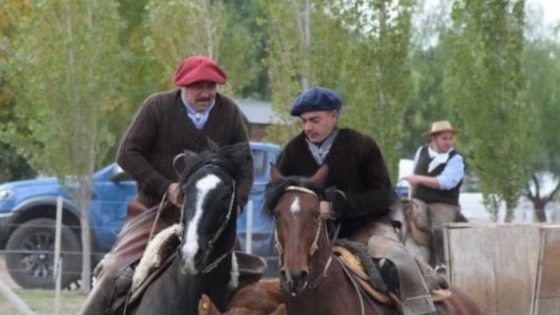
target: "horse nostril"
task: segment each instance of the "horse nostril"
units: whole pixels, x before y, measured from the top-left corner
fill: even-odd
[[[280,273],[280,279],[281,283],[286,283],[288,281],[288,277],[286,272],[285,270],[281,270]]]
[[[300,282],[304,284],[307,283],[308,279],[308,272],[306,271],[302,271],[300,275]]]

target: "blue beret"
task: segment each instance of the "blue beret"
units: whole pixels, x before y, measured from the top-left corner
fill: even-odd
[[[341,98],[336,92],[326,88],[316,87],[307,90],[300,94],[295,100],[292,106],[290,113],[293,116],[299,116],[305,112],[316,111],[331,111],[333,110],[340,111],[342,104]]]

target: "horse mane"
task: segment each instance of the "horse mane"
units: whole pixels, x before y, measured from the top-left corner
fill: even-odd
[[[236,153],[241,150],[246,151],[248,148],[248,144],[243,142],[219,148],[214,142],[208,139],[208,147],[199,153],[198,154],[191,151],[186,151],[182,154],[184,166],[179,177],[179,181],[180,185],[184,185],[191,174],[203,166],[209,164],[217,165],[225,169],[234,180],[237,180],[239,175],[239,167],[236,163],[235,158]]]
[[[273,212],[275,207],[279,200],[283,195],[286,190],[289,186],[293,186],[302,187],[310,190],[316,193],[320,200],[324,200],[324,188],[320,185],[313,182],[308,178],[296,176],[290,176],[286,177],[282,177],[275,182],[274,183],[270,182],[267,185],[265,192],[265,199],[264,204],[261,211],[262,216],[269,219],[273,219]]]

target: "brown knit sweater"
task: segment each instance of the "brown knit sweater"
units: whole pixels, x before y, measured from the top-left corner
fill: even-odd
[[[150,207],[157,205],[170,184],[178,180],[178,175],[173,167],[172,162],[175,156],[187,150],[199,152],[207,147],[207,137],[216,142],[219,147],[248,141],[248,136],[242,119],[243,115],[235,103],[230,99],[221,94],[217,94],[214,106],[210,113],[207,121],[202,129],[198,131],[188,116],[185,106],[181,100],[179,88],[152,95],[144,102],[123,138],[117,154],[117,162],[129,176],[133,178],[137,183],[139,201]],[[253,162],[251,150],[248,150],[246,161],[243,166],[242,177],[238,179],[238,201],[240,206],[245,206],[253,181]]]
[[[334,186],[344,192],[347,198],[344,209],[337,209],[337,213],[342,213],[340,219],[342,224],[339,237],[348,237],[367,223],[388,215],[391,189],[390,179],[380,151],[374,140],[370,137],[350,129],[341,129],[332,146],[325,160],[329,168],[326,187]],[[305,140],[305,135],[302,133],[294,138],[285,146],[278,160],[278,167],[281,173],[285,176],[293,175],[310,177],[321,167],[313,158]]]

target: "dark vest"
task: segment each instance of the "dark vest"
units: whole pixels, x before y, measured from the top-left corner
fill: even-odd
[[[435,202],[450,204],[459,206],[459,198],[460,188],[463,181],[461,180],[456,187],[450,190],[443,190],[435,189],[422,185],[417,186],[412,197],[422,200],[427,203],[437,203]],[[421,150],[416,167],[414,171],[415,174],[424,176],[435,177],[441,174],[447,165],[447,162],[443,164],[438,165],[435,169],[428,173],[429,164],[433,159],[429,157],[428,146],[424,146]],[[452,150],[449,155],[449,160],[459,152]]]

